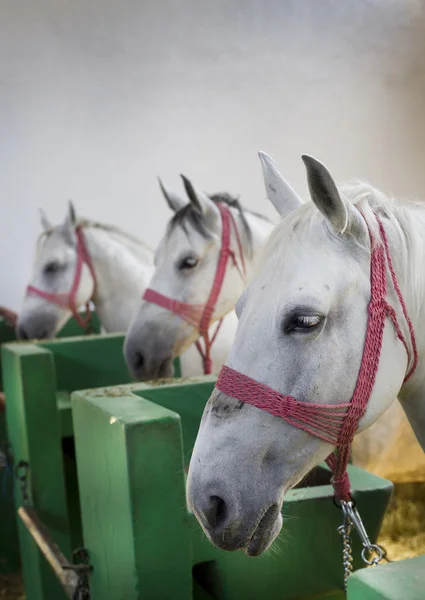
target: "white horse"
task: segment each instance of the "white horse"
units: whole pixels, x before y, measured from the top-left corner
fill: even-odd
[[[94,305],[103,329],[107,332],[125,332],[140,303],[140,299],[153,272],[153,260],[154,252],[143,242],[113,226],[99,224],[85,219],[77,219],[74,208],[70,202],[68,212],[63,223],[57,227],[53,227],[42,212],[41,216],[42,224],[44,230],[39,239],[30,283],[32,287],[49,296],[68,298],[75,282],[80,249],[77,233],[77,229],[81,231],[89,259],[81,264],[81,273],[75,289],[75,307],[80,307],[92,301]],[[26,294],[17,322],[17,334],[20,339],[47,338],[53,337],[63,326],[73,314],[69,302],[57,303],[41,296],[38,292]]]
[[[169,223],[155,255],[156,270],[149,286],[156,293],[194,308],[204,307],[216,279],[217,267],[223,247],[222,240],[223,225],[219,205],[225,206],[234,220],[230,238],[230,251],[235,259],[228,262],[210,323],[215,323],[210,329],[212,338],[217,321],[224,320],[212,347],[212,372],[217,373],[224,361],[234,338],[237,322],[233,309],[245,283],[241,269],[243,261],[249,278],[252,263],[266,237],[275,226],[267,218],[243,209],[236,200],[225,194],[218,194],[210,197],[195,188],[187,179],[183,178],[189,201],[162,188],[168,204],[175,213]],[[194,345],[200,334],[197,326],[182,319],[162,306],[144,300],[127,334],[125,345],[125,354],[129,368],[138,379],[149,379],[171,376],[174,357],[181,356],[182,371],[200,375],[204,372],[202,359]]]
[[[364,415],[359,422],[357,433],[371,427],[398,397],[421,445],[425,450],[425,371],[424,367],[425,331],[422,325],[425,315],[425,205],[417,203],[397,201],[363,183],[337,187],[327,169],[312,157],[304,157],[312,201],[303,205],[298,197],[291,193],[270,158],[263,154],[262,160],[269,177],[269,196],[284,218],[266,245],[258,273],[238,301],[236,308],[239,320],[235,341],[225,366],[298,401],[332,404],[350,403],[356,385],[364,348],[371,294],[371,247],[380,247],[382,237],[375,214],[379,215],[386,233],[397,280],[417,337],[418,367],[406,384],[404,380],[410,366],[406,351],[390,319],[386,319],[376,378]],[[258,555],[268,548],[280,531],[282,524],[281,509],[285,494],[332,452],[334,446],[272,414],[221,392],[216,388],[206,406],[191,460],[187,488],[188,503],[212,542],[226,550],[244,549],[249,555]],[[387,268],[387,301],[395,310],[401,333],[408,342],[407,349],[412,355],[408,326]]]

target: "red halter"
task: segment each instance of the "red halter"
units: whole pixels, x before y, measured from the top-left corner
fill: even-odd
[[[210,374],[212,369],[211,348],[216,338],[223,319],[220,319],[212,338],[210,338],[209,329],[225,275],[228,261],[230,257],[244,280],[246,272],[242,246],[235,220],[230,210],[223,203],[216,203],[220,212],[222,223],[221,248],[215,276],[209,297],[205,305],[197,305],[178,301],[163,295],[150,288],[146,289],[142,299],[158,305],[174,313],[197,329],[204,342],[205,350],[201,345],[199,340],[195,343],[203,361],[204,374]],[[241,265],[241,270],[237,262],[235,252],[230,248],[231,226],[235,233]]]
[[[85,243],[82,226],[77,226],[75,231],[77,238],[77,260],[74,278],[71,289],[69,293],[49,293],[31,285],[27,287],[27,295],[36,295],[64,309],[70,309],[74,318],[81,327],[86,330],[90,330],[91,319],[91,315],[89,306],[90,298],[86,305],[86,315],[84,319],[78,311],[78,306],[76,302],[76,298],[82,274],[83,263],[87,265],[93,278],[94,286],[93,297],[96,287],[96,278],[92,262]]]
[[[219,375],[216,386],[222,392],[233,397],[284,419],[290,424],[337,447],[335,452],[325,459],[333,474],[332,483],[337,498],[346,501],[350,500],[350,484],[346,470],[350,455],[350,449],[359,421],[363,416],[373,388],[378,368],[386,316],[390,318],[395,328],[397,336],[405,347],[409,360],[410,367],[404,381],[410,377],[415,370],[418,359],[415,337],[412,324],[398,284],[390,255],[386,233],[381,220],[376,215],[383,244],[372,250],[370,271],[371,283],[371,297],[368,308],[368,323],[360,370],[351,402],[338,404],[320,404],[301,401],[281,394],[266,385],[260,383],[224,365]],[[394,308],[386,302],[387,283],[386,264],[389,269],[393,285],[400,302],[409,330],[412,349],[411,353],[399,326]]]

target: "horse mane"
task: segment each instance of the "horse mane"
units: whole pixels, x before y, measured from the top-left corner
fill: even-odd
[[[187,235],[187,224],[189,224],[202,236],[207,239],[211,239],[212,235],[206,224],[202,214],[195,207],[192,202],[189,202],[174,214],[169,224],[168,231],[169,233],[178,226],[181,226]],[[250,248],[252,251],[252,233],[246,218],[246,214],[251,214],[266,221],[271,222],[267,217],[256,212],[243,208],[239,201],[239,197],[232,196],[231,194],[224,192],[219,192],[214,194],[208,194],[208,198],[216,204],[221,203],[226,204],[229,208],[233,208],[237,210],[241,219],[242,225]]]
[[[97,229],[108,233],[115,234],[137,245],[145,248],[148,252],[153,253],[153,249],[141,239],[129,233],[114,225],[105,224],[82,217],[77,217],[76,227]],[[58,230],[62,225],[58,225],[44,231],[39,235],[38,242],[48,238],[50,234]]]
[[[90,220],[85,218],[82,218],[77,220],[77,225],[88,228],[99,229],[106,232],[118,235],[137,245],[142,246],[148,251],[152,253],[154,252],[153,248],[145,242],[139,238],[129,233],[114,225],[105,224]]]
[[[356,180],[338,185],[338,189],[342,200],[347,204],[352,204],[362,213],[371,234],[372,246],[381,244],[382,242],[375,214],[387,219],[391,222],[400,241],[399,258],[401,263],[402,275],[411,287],[414,309],[418,311],[423,301],[425,290],[425,245],[423,240],[425,229],[425,204],[416,200],[404,199],[398,199],[377,189],[366,182]],[[288,230],[292,235],[303,229],[312,227],[325,219],[313,202],[309,201],[285,217],[272,233],[264,247],[261,264],[274,252],[279,252],[281,247],[288,239]],[[355,213],[349,211],[350,218],[345,233],[355,233],[358,228],[358,220]]]

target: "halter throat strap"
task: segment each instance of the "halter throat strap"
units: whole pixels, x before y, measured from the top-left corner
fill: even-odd
[[[233,215],[227,206],[222,203],[217,203],[216,205],[220,213],[222,223],[221,244],[218,262],[214,279],[208,299],[205,304],[195,304],[185,303],[168,297],[150,288],[146,289],[142,299],[160,306],[179,316],[197,330],[204,343],[203,349],[200,340],[196,341],[196,346],[202,358],[204,374],[211,374],[212,370],[211,348],[220,329],[223,319],[220,319],[214,333],[211,337],[209,329],[212,323],[214,313],[225,276],[229,258],[233,259],[233,263],[238,270],[243,280],[245,279],[246,271],[243,249],[238,229]],[[237,260],[235,251],[231,249],[231,231],[232,227],[235,234],[240,265]]]
[[[76,246],[77,258],[76,267],[73,281],[71,289],[68,293],[50,293],[31,285],[28,286],[26,291],[27,295],[36,295],[61,308],[70,310],[75,320],[84,330],[89,331],[91,327],[91,316],[89,304],[95,294],[96,288],[96,277],[93,265],[86,245],[82,226],[78,225],[75,230],[77,241],[77,248]],[[77,297],[78,289],[80,284],[84,263],[88,267],[92,277],[94,286],[93,292],[86,304],[86,314],[84,317],[78,312]]]
[[[372,250],[370,271],[371,287],[371,296],[368,308],[368,318],[366,335],[360,369],[353,396],[350,402],[337,404],[320,404],[297,400],[289,396],[281,394],[271,388],[252,379],[224,365],[219,375],[216,386],[221,392],[282,418],[292,425],[335,446],[337,450],[325,460],[333,473],[332,482],[337,499],[346,501],[350,500],[350,485],[346,469],[349,461],[351,444],[359,423],[365,412],[376,378],[382,346],[385,321],[388,316],[394,326],[397,336],[405,347],[409,361],[408,370],[404,381],[408,380],[416,369],[418,358],[416,342],[413,327],[395,275],[385,230],[380,218],[376,214],[382,243]],[[387,265],[396,294],[398,298],[408,327],[411,343],[410,349],[399,325],[394,308],[387,301]]]

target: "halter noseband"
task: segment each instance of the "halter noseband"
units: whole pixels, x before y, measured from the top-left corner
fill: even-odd
[[[30,285],[28,286],[26,291],[27,295],[36,295],[61,308],[70,310],[74,318],[80,326],[87,331],[90,331],[91,321],[91,316],[89,303],[95,292],[96,288],[96,277],[92,262],[86,246],[82,226],[78,225],[75,231],[77,239],[77,260],[73,283],[69,293],[50,293]],[[83,264],[87,265],[93,278],[94,288],[92,296],[86,304],[86,314],[84,318],[79,314],[76,299],[82,274]]]
[[[371,297],[368,308],[368,321],[361,366],[351,402],[338,404],[320,404],[301,401],[279,393],[266,385],[260,383],[243,374],[223,365],[215,386],[222,392],[240,401],[245,402],[282,418],[292,425],[335,446],[337,451],[325,459],[333,474],[332,481],[336,497],[343,501],[350,501],[350,484],[346,470],[350,455],[350,449],[358,424],[364,413],[372,392],[378,369],[386,317],[390,318],[395,328],[397,336],[405,347],[409,361],[409,366],[405,381],[410,378],[415,370],[418,359],[414,330],[397,281],[390,254],[386,232],[380,218],[375,214],[378,223],[382,244],[372,249],[370,270],[371,286]],[[411,351],[401,331],[394,308],[386,301],[387,287],[387,264],[390,273],[394,289],[398,297],[408,327],[411,340]]]
[[[223,320],[221,318],[211,339],[209,329],[224,279],[229,258],[231,257],[243,280],[246,273],[243,251],[240,237],[234,217],[226,205],[217,202],[222,222],[221,247],[215,276],[208,300],[205,305],[184,303],[161,294],[150,288],[146,289],[142,298],[148,302],[156,304],[174,313],[198,330],[200,336],[204,341],[204,350],[198,339],[196,346],[202,358],[204,374],[211,374],[212,369],[211,348],[216,338]],[[231,249],[231,228],[232,226],[236,237],[241,267],[237,263],[235,252]]]

